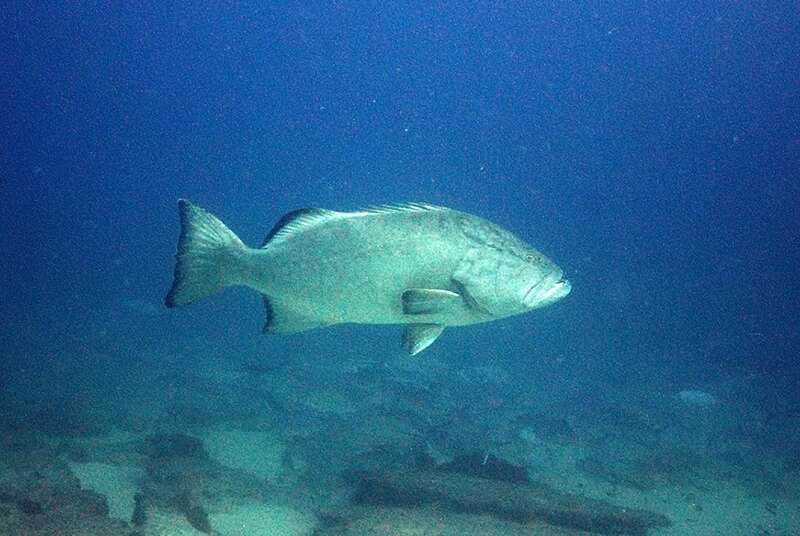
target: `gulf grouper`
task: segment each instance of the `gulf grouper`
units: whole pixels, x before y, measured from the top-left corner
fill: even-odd
[[[412,355],[424,350],[440,336],[445,327],[473,324],[515,315],[556,302],[570,293],[571,287],[560,268],[541,253],[511,233],[482,218],[448,208],[418,203],[379,206],[348,213],[316,208],[296,210],[283,216],[268,234],[261,248],[248,248],[228,227],[212,214],[186,200],[179,200],[180,230],[172,288],[164,300],[168,307],[188,304],[231,286],[247,286],[262,294],[267,315],[264,333],[292,333],[341,323],[404,324],[403,346]]]

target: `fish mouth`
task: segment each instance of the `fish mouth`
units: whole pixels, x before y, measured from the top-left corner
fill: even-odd
[[[571,285],[569,281],[562,276],[557,281],[552,281],[550,277],[546,276],[530,287],[525,293],[523,297],[523,303],[533,306],[539,306],[547,304],[562,298],[569,294],[571,290]],[[550,282],[547,289],[536,295],[533,293],[546,281]],[[530,303],[530,299],[535,299],[536,303]]]
[[[568,295],[571,291],[571,283],[566,278],[562,277],[550,288],[546,294],[545,298],[547,299],[551,298],[558,299],[562,298]]]

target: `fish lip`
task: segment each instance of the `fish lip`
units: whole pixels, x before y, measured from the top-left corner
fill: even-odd
[[[559,279],[551,284],[552,288],[546,297],[549,298],[553,293],[566,288],[567,290],[562,297],[567,295],[571,289],[571,285],[568,280],[562,274]],[[527,304],[529,296],[548,279],[552,272],[541,279],[530,287],[525,293],[522,299],[523,303]]]
[[[549,293],[548,298],[558,294],[557,299],[561,299],[567,296],[571,291],[571,285],[568,279],[563,277],[554,283],[552,291]]]

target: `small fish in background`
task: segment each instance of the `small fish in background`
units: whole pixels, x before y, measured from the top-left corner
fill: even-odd
[[[284,215],[268,234],[261,248],[249,248],[214,215],[186,200],[178,200],[181,229],[177,250],[173,285],[164,302],[169,307],[188,304],[231,286],[246,286],[262,293],[267,316],[264,333],[291,333],[343,323],[405,324],[403,345],[412,356],[428,347],[440,336],[445,327],[480,323],[518,314],[556,302],[568,295],[572,287],[556,264],[513,234],[482,218],[444,207],[415,203],[379,206],[349,213],[316,208],[297,210]]]
[[[686,389],[677,393],[676,398],[682,403],[688,406],[706,408],[714,406],[718,403],[718,398],[712,394],[698,389]]]

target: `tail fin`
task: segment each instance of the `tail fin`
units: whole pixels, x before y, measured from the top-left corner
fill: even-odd
[[[178,202],[181,228],[177,249],[173,283],[164,301],[167,307],[187,304],[215,293],[229,286],[239,284],[246,247],[236,235],[217,218],[205,210],[181,198]]]

